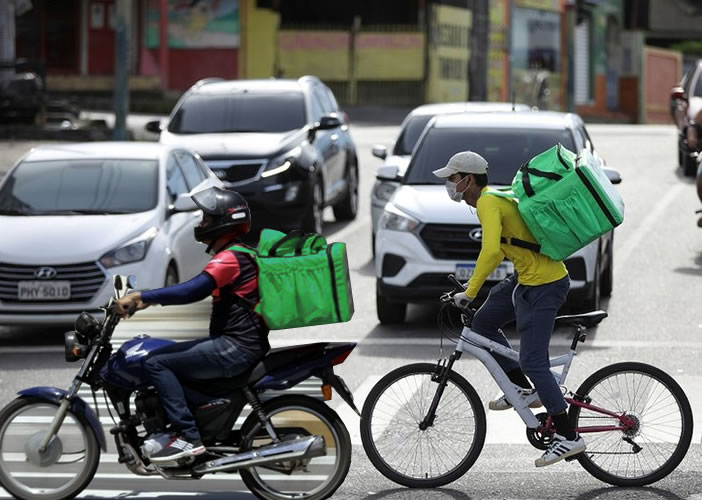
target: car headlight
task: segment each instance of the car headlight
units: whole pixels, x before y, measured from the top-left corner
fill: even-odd
[[[400,211],[394,207],[390,207],[384,211],[380,220],[380,227],[384,229],[399,231],[410,232],[414,231],[419,224],[419,221]]]
[[[387,202],[395,191],[397,188],[399,186],[393,183],[383,182],[378,182],[374,188],[373,193],[374,197],[383,202]]]
[[[152,227],[137,238],[132,242],[108,253],[100,258],[100,262],[105,268],[109,268],[130,263],[141,261],[146,257],[149,247],[158,230],[156,227]]]
[[[294,164],[295,164],[301,152],[301,147],[297,147],[271,160],[266,168],[260,176],[264,178],[280,174],[286,171]]]

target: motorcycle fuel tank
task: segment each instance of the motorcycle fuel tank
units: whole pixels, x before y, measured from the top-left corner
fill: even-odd
[[[109,359],[100,372],[101,378],[111,385],[130,390],[135,390],[147,385],[147,378],[143,368],[143,359],[155,350],[175,342],[170,340],[153,338],[147,335],[140,335],[124,342],[121,346]]]

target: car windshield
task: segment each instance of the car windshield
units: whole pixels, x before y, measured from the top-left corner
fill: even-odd
[[[574,141],[571,133],[566,129],[551,130],[522,128],[518,129],[502,128],[497,129],[471,128],[431,128],[420,144],[408,168],[405,180],[405,184],[443,184],[445,181],[433,175],[432,171],[445,166],[451,156],[460,151],[471,150],[481,155],[487,160],[489,167],[488,173],[490,185],[509,185],[520,166],[534,156],[550,148],[560,142],[567,149],[574,150]]]
[[[433,117],[433,115],[421,115],[410,118],[400,134],[394,148],[393,154],[401,156],[411,155],[412,152],[425,126]]]
[[[299,92],[284,92],[272,94],[252,93],[242,93],[225,95],[195,94],[186,99],[176,112],[168,127],[169,132],[184,134],[207,133],[267,132],[282,132],[302,128],[306,124],[305,103],[303,94]]]
[[[157,203],[158,169],[156,160],[90,159],[22,162],[8,177],[0,190],[0,215],[66,215],[135,213],[154,209]]]

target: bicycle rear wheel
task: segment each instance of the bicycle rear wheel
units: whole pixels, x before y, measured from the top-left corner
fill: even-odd
[[[619,486],[643,486],[658,481],[672,472],[683,459],[689,447],[692,435],[693,419],[689,401],[676,381],[660,369],[643,363],[626,362],[610,365],[599,370],[586,379],[577,391],[578,396],[591,398],[590,404],[631,418],[636,423],[630,430],[583,433],[587,446],[586,451],[578,456],[579,463],[592,475],[603,482]],[[617,425],[619,420],[588,409],[570,405],[569,416],[574,427]]]
[[[424,431],[419,426],[429,408],[439,384],[431,380],[436,365],[425,363],[419,363],[401,367],[389,373],[378,382],[368,395],[362,410],[361,431],[362,442],[367,455],[375,467],[387,478],[406,487],[427,488],[445,485],[461,477],[473,464],[482,450],[486,433],[485,415],[482,404],[476,392],[466,379],[451,370],[446,387],[438,406],[434,423]]]

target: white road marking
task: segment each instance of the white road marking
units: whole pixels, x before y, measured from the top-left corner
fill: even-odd
[[[658,225],[658,220],[667,208],[678,196],[682,190],[688,188],[687,184],[679,183],[669,189],[667,193],[656,203],[645,218],[638,226],[634,234],[627,239],[617,251],[615,258],[614,269],[614,274],[618,275],[622,272],[621,269],[628,261],[631,254],[639,248],[643,239],[647,236],[649,232],[654,226]]]
[[[365,338],[354,335],[347,336],[335,335],[334,342],[355,342],[368,346],[434,346],[438,349],[440,341],[437,333],[437,338],[413,338],[409,337],[395,338]],[[634,339],[618,340],[599,338],[595,338],[585,341],[585,350],[589,346],[595,348],[617,348],[621,347],[636,348],[648,348],[657,349],[670,347],[670,342],[666,340],[638,340]],[[6,347],[0,348],[0,354],[38,353],[45,352],[64,352],[63,347],[28,347]],[[324,341],[318,338],[304,339],[297,338],[292,341],[272,341],[271,346],[276,347],[284,347]],[[702,338],[698,340],[676,341],[675,347],[683,349],[698,349],[702,347]],[[563,337],[553,338],[550,343],[551,347],[570,347],[572,340],[572,336],[568,335]],[[513,346],[517,347],[520,343],[519,339],[509,339]],[[445,350],[451,346],[444,346]]]
[[[361,445],[360,428],[360,417],[352,410],[350,406],[339,397],[339,403],[336,405],[335,410],[342,420],[348,429],[352,445]],[[374,375],[366,378],[353,393],[354,403],[360,412],[366,399],[373,386],[383,377],[380,375]]]

